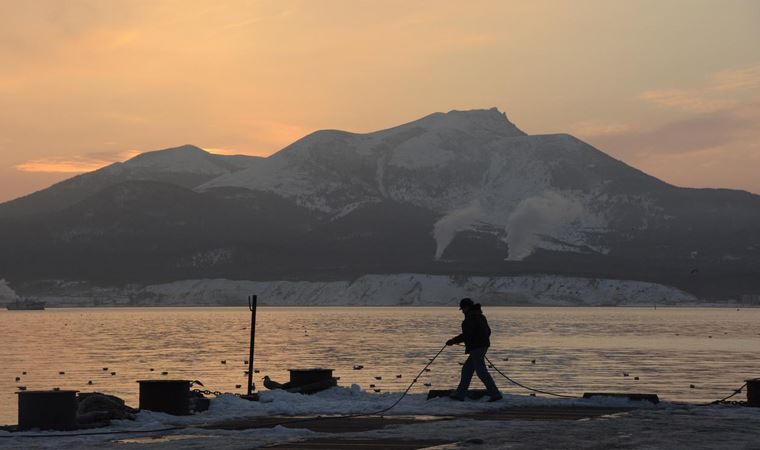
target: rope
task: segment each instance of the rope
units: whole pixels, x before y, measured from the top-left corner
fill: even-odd
[[[575,396],[565,395],[537,389],[524,385],[512,379],[498,369],[490,360],[486,355],[486,360],[494,370],[507,380],[512,383],[527,390],[552,396],[564,398],[581,398]],[[710,406],[723,403],[729,399],[741,393],[743,389],[748,385],[745,382],[743,385],[733,391],[733,393],[723,398],[699,406]],[[731,404],[741,404],[737,402],[731,402]]]
[[[745,382],[743,385],[736,389],[735,389],[733,393],[721,399],[713,401],[709,403],[704,404],[701,406],[709,406],[713,405],[720,404],[740,393],[741,393],[743,389],[749,384]]]
[[[547,395],[552,396],[564,398],[574,398],[576,399],[580,397],[554,393],[547,391],[537,389],[529,387],[514,380],[505,374],[494,365],[486,355],[485,358],[486,360],[495,371],[511,383],[516,385],[522,388],[530,391]]]
[[[380,415],[396,407],[407,395],[413,386],[417,383],[419,378],[429,367],[445,349],[448,346],[444,345],[436,354],[420,371],[397,400],[389,406],[373,412],[334,416],[317,416],[300,419],[289,420],[272,423],[267,423],[265,427],[273,427],[290,424],[307,422],[317,420],[342,419],[376,415]],[[65,433],[52,434],[26,435],[21,434],[15,435],[0,435],[0,438],[24,437],[33,438],[70,437],[121,434],[139,434],[160,432],[175,431],[190,428],[192,426],[178,426],[165,428],[149,430],[130,430],[76,433],[65,434]]]
[[[267,427],[271,427],[289,424],[306,422],[316,420],[320,420],[341,419],[380,415],[391,410],[403,400],[420,377],[446,348],[448,346],[444,345],[428,363],[420,370],[418,374],[407,387],[400,397],[392,404],[385,408],[373,412],[334,416],[319,416],[278,422],[271,424],[266,424]]]

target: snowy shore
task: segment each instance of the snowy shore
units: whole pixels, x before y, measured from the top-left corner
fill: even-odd
[[[393,438],[408,439],[436,438],[452,442],[447,448],[468,448],[467,439],[478,438],[484,442],[476,448],[753,448],[760,436],[760,409],[723,406],[702,406],[668,403],[652,404],[619,400],[595,400],[551,399],[507,394],[504,401],[495,403],[480,401],[455,402],[442,398],[427,401],[422,393],[410,395],[386,415],[405,415],[454,416],[448,421],[423,421],[406,425],[396,425],[372,431],[336,434],[332,433],[318,433],[303,429],[279,426],[235,431],[201,428],[204,424],[229,420],[267,416],[310,416],[324,414],[345,414],[372,413],[390,405],[400,393],[369,393],[354,387],[335,388],[310,396],[280,392],[263,392],[260,402],[251,402],[227,395],[214,399],[209,410],[192,416],[180,417],[146,411],[140,412],[135,421],[115,421],[110,427],[91,431],[100,432],[143,431],[139,433],[61,437],[77,433],[27,432],[22,434],[38,436],[33,438],[0,431],[0,448],[148,448],[155,449],[204,448],[229,449],[255,448],[262,445],[327,436],[338,438]],[[507,407],[545,407],[556,408],[582,407],[635,408],[596,418],[577,420],[478,420],[468,418],[468,414],[498,410]],[[182,429],[152,434],[143,432],[176,426]]]
[[[244,305],[249,294],[258,294],[260,304],[271,306],[430,306],[455,304],[460,298],[468,296],[491,306],[704,306],[704,302],[692,295],[673,287],[648,282],[548,275],[535,275],[488,277],[455,277],[449,276],[408,273],[389,275],[365,275],[354,280],[334,281],[259,281],[216,279],[185,280],[145,286],[97,287],[85,283],[67,282],[50,282],[44,291],[34,295],[52,306],[217,306]]]

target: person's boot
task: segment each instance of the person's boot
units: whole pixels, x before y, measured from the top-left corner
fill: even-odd
[[[495,402],[499,401],[503,399],[503,396],[500,394],[498,394],[494,396],[490,396],[488,402]]]

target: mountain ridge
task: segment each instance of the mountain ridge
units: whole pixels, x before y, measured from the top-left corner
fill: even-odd
[[[167,182],[185,187],[194,187],[203,182],[230,171],[240,170],[260,157],[231,155],[215,155],[195,146],[186,144],[182,146],[142,153],[124,162],[116,162],[94,171],[78,175],[55,184],[45,189],[0,204],[0,218],[17,218],[48,213],[64,209],[95,194],[100,190],[124,181],[135,180],[153,180]]]
[[[0,206],[0,233],[10,238],[0,242],[0,275],[7,279],[30,280],[48,278],[77,279],[106,282],[161,282],[212,277],[249,280],[352,279],[368,273],[420,273],[482,276],[539,273],[631,279],[669,284],[699,295],[730,295],[760,292],[760,196],[743,191],[678,188],[640,171],[568,134],[526,135],[496,108],[431,114],[413,122],[367,134],[324,130],[305,136],[267,158],[237,158],[211,154],[191,145],[146,154],[76,178],[84,187],[51,210],[44,195],[27,197],[25,207],[36,214],[8,214],[7,203]],[[61,192],[55,185],[47,196],[54,198]]]

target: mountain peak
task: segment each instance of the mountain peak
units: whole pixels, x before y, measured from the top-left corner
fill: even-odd
[[[229,158],[223,155],[215,155],[193,145],[184,145],[177,147],[142,153],[120,164],[114,165],[118,168],[157,171],[165,171],[175,173],[189,173],[213,175],[220,175],[240,169],[241,164],[235,163],[234,158]]]
[[[133,161],[138,162],[155,159],[176,158],[180,158],[204,156],[211,154],[196,146],[189,144],[184,144],[186,145],[159,150],[144,152],[126,161],[128,163]]]
[[[488,109],[458,110],[452,110],[446,113],[440,112],[433,113],[418,120],[402,126],[410,126],[421,127],[431,129],[453,129],[467,132],[473,134],[495,134],[503,136],[525,136],[526,134],[507,118],[506,114],[500,111],[495,107]]]

